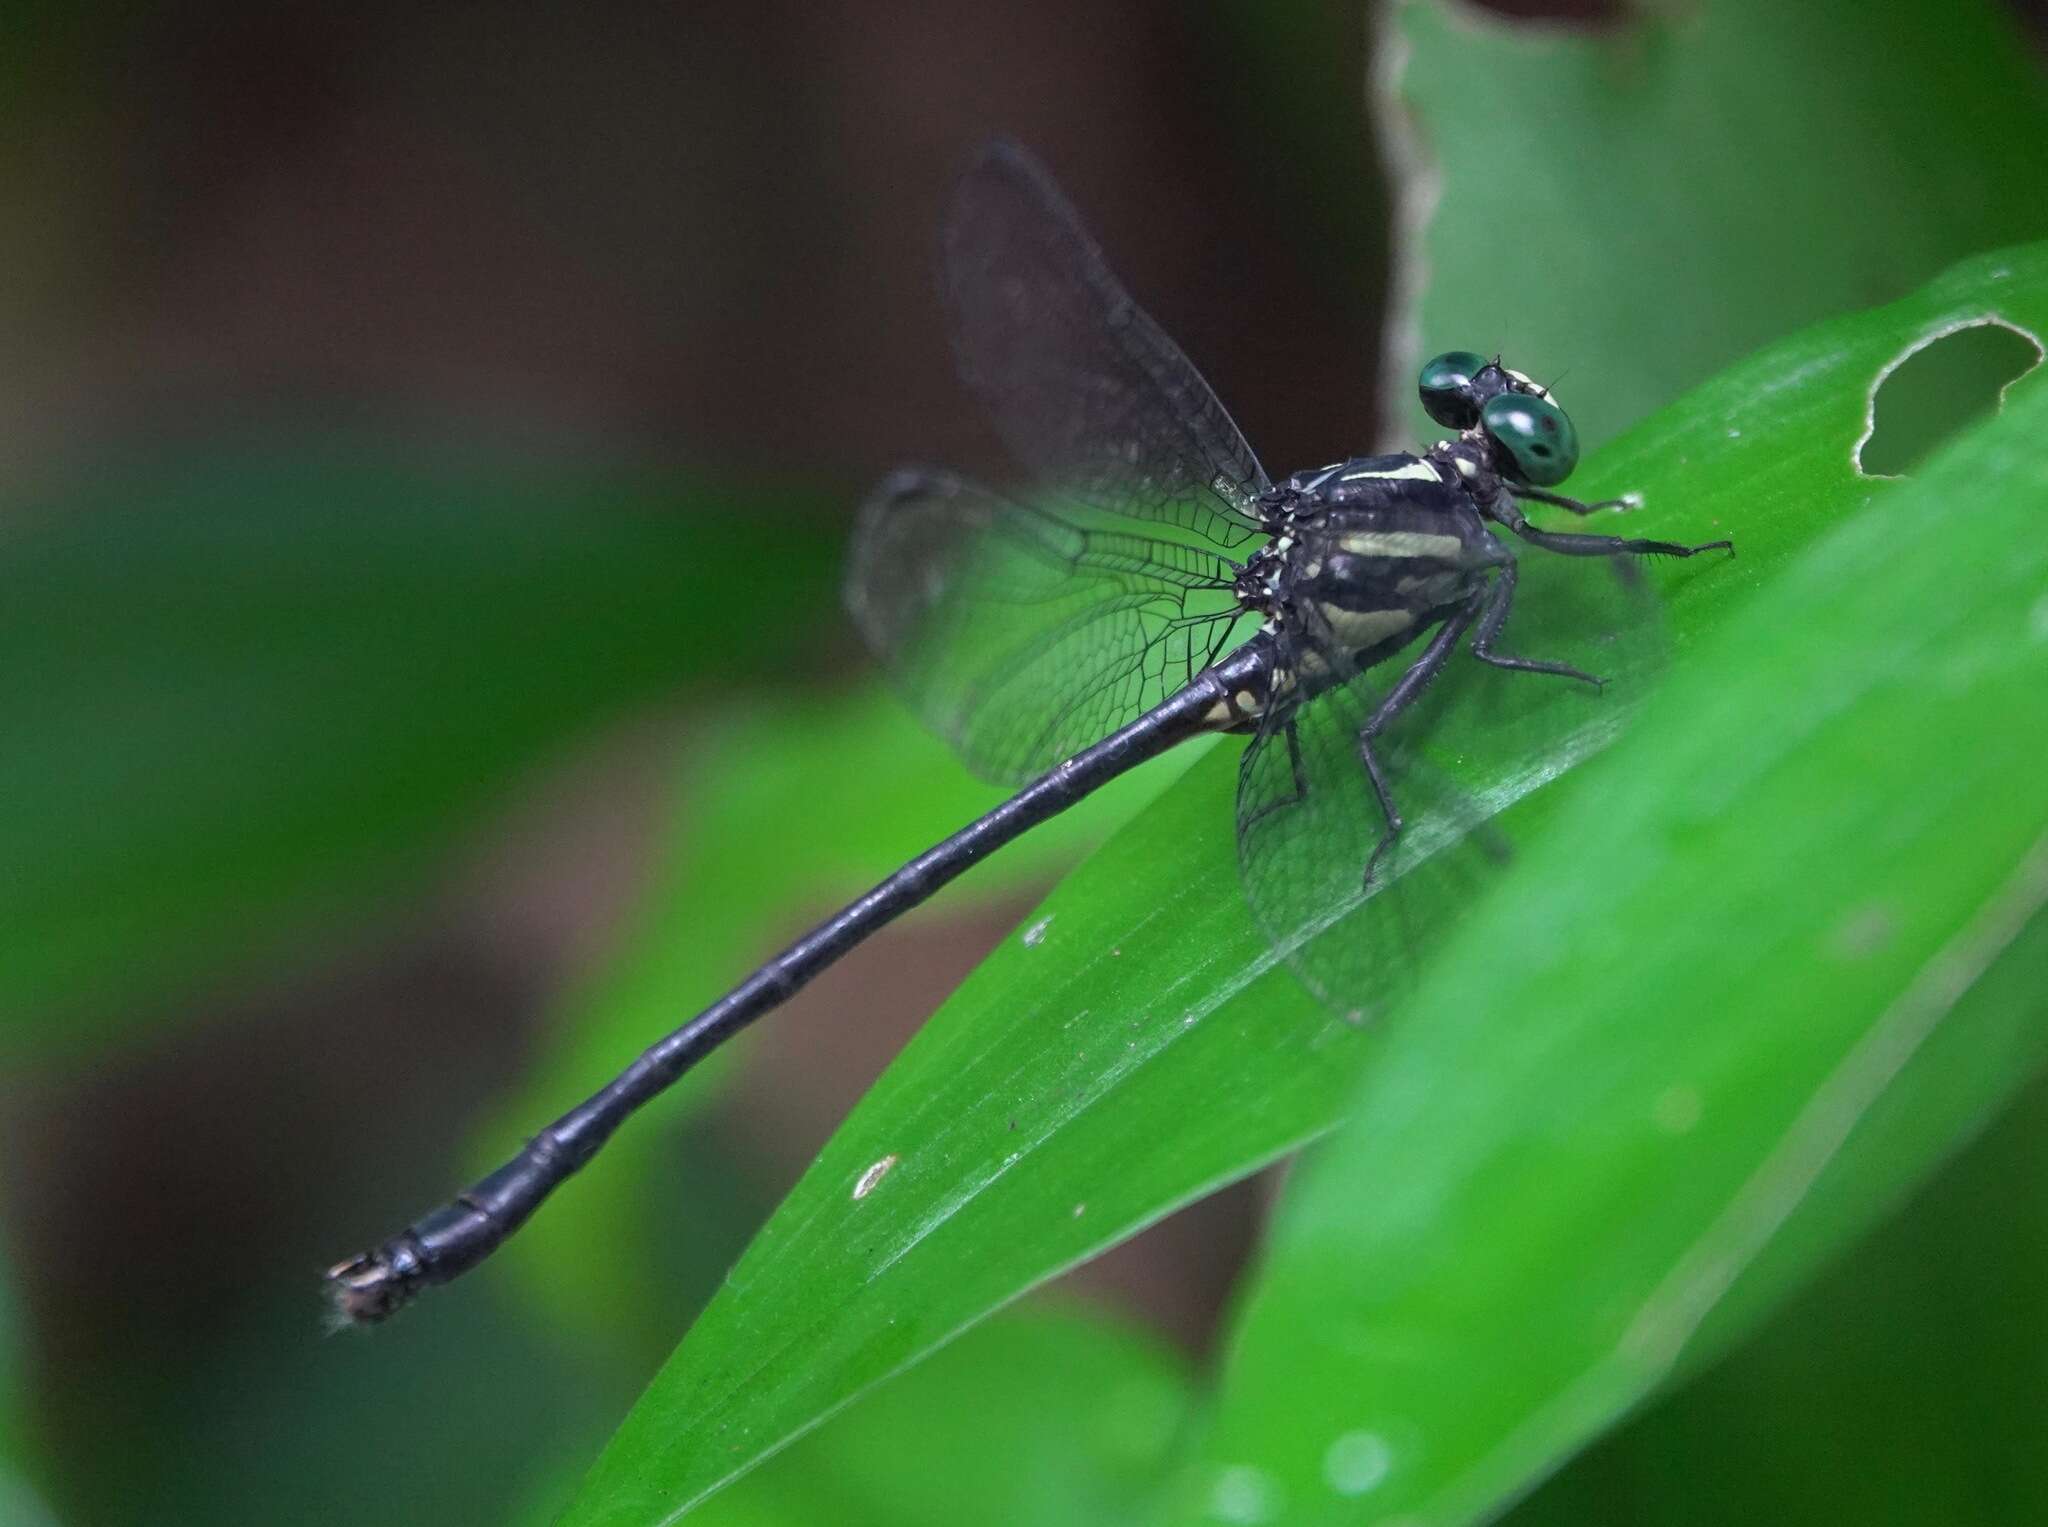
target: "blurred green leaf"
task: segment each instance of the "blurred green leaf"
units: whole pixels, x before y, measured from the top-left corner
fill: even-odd
[[[54,1527],[57,1522],[30,1481],[30,1456],[24,1425],[26,1395],[22,1367],[22,1321],[13,1283],[12,1266],[4,1242],[0,1242],[0,1521],[15,1527]]]
[[[1035,1304],[985,1322],[895,1384],[862,1398],[696,1512],[693,1519],[717,1527],[954,1527],[961,1523],[999,1523],[1006,1527],[1108,1527],[1134,1520],[1183,1421],[1191,1384],[1183,1363],[1152,1338],[1103,1314],[1061,1304]],[[536,1493],[516,1521],[538,1527],[553,1523],[576,1482],[567,1474]]]
[[[2044,1366],[2042,1266],[2048,1265],[2048,1089],[2037,1082],[2015,1110],[1914,1195],[1912,1205],[1800,1292],[1720,1365],[1656,1403],[1576,1460],[1507,1518],[1516,1527],[1552,1527],[1613,1519],[1641,1527],[1717,1527],[1730,1522],[1855,1521],[1863,1527],[1918,1527],[1926,1522],[2034,1522],[2048,1516],[2048,1478],[2037,1465]],[[2039,990],[1996,993],[1993,985],[2021,982],[2041,964],[2007,957],[1964,1000],[2028,1012],[2039,1034]],[[2038,943],[2048,930],[2038,919],[2026,936]]]
[[[2039,993],[2048,983],[2048,783],[2030,761],[2048,726],[2048,555],[2037,532],[2048,509],[2048,389],[2037,377],[2014,388],[2006,413],[1935,456],[1923,475],[1872,500],[1713,630],[1659,692],[1625,742],[1565,792],[1554,820],[1432,968],[1370,1069],[1348,1125],[1295,1176],[1233,1346],[1216,1415],[1184,1497],[1188,1517],[1255,1479],[1271,1521],[1474,1520],[1499,1510],[1668,1377],[1681,1355],[1710,1356],[1976,1129],[2042,1057]],[[1752,546],[1750,530],[1822,500],[1854,507],[1865,486],[1850,469],[1865,384],[1902,346],[1968,310],[2048,328],[2048,245],[1977,261],[1923,297],[1810,332],[1696,392],[1603,453],[1599,475],[1690,497]],[[1809,1201],[1819,1212],[1775,1259],[1736,1279]],[[1810,435],[1819,452],[1780,449],[1785,429]],[[1882,1101],[1885,1129],[1862,1129]]]
[[[547,1331],[488,1300],[449,1301],[430,1319],[392,1324],[370,1342],[318,1331],[302,1277],[283,1280],[251,1258],[246,1289],[158,1343],[115,1339],[42,1377],[41,1418],[51,1437],[51,1484],[73,1521],[98,1527],[156,1527],[164,1522],[239,1527],[375,1522],[502,1523],[556,1446],[601,1435],[602,1420],[632,1389],[600,1380]]]
[[[1097,1314],[1038,1308],[1002,1316],[970,1334],[899,1383],[870,1395],[704,1508],[698,1518],[708,1524],[784,1524],[788,1527],[954,1527],[961,1523],[1001,1523],[1005,1527],[1119,1527],[1135,1518],[1183,1418],[1190,1384],[1180,1365],[1154,1341]]]
[[[335,447],[288,457],[188,458],[75,483],[9,507],[0,558],[0,703],[9,741],[0,755],[0,1047],[76,1044],[122,999],[278,948],[316,912],[412,872],[503,792],[514,773],[569,736],[699,675],[767,670],[822,629],[836,540],[807,526],[789,497],[736,497],[698,479],[501,464],[481,469],[404,463]]]
[[[1362,1058],[1379,1055],[1372,1074],[1428,1045],[1428,1023],[1359,1031],[1326,1013],[1298,989],[1247,925],[1228,824],[1234,758],[1218,749],[1059,888],[1032,921],[1035,938],[1002,946],[892,1065],[767,1226],[595,1467],[566,1522],[619,1526],[669,1520],[830,1411],[1037,1282],[1324,1131],[1345,1112]],[[1857,475],[1851,465],[1869,389],[1886,364],[1924,338],[1992,312],[2036,333],[2048,328],[2048,245],[1972,261],[1905,302],[1823,326],[1772,348],[1649,422],[1589,470],[1588,492],[1642,491],[1647,509],[1596,523],[1685,540],[1733,532],[1742,558],[1708,570],[1686,564],[1669,583],[1669,626],[1680,649],[1725,625],[1774,652],[1790,616],[1759,628],[1747,617],[1752,592],[1817,538],[1901,485]],[[1534,790],[1504,820],[1532,841],[1561,793],[1537,788],[1570,757],[1495,751],[1479,730],[1442,739],[1479,763],[1496,801]],[[1462,1074],[1410,1061],[1399,1069],[1412,1098],[1468,1096]],[[1490,1020],[1493,1039],[1516,1026],[1507,1008],[1486,1007],[1446,1026],[1446,1048]],[[1550,1104],[1543,1096],[1504,1100],[1486,1093],[1503,1129]],[[1529,862],[1547,866],[1531,915],[1557,905],[1565,887],[1538,845]],[[1559,738],[1579,727],[1580,710],[1564,699],[1547,714]],[[1913,559],[1893,556],[1887,576],[1913,582]],[[1656,801],[1660,768],[1647,767],[1637,790]],[[882,1161],[892,1165],[869,1194],[854,1191]],[[1402,1181],[1379,1167],[1345,1184]],[[1731,779],[1747,753],[1745,743],[1723,761]],[[1491,958],[1464,968],[1466,979],[1501,967]],[[1663,973],[1683,985],[1694,972],[1674,965]],[[1693,686],[1725,683],[1720,664]],[[1769,687],[1770,661],[1750,681]]]
[[[0,1518],[13,1527],[57,1527],[58,1519],[24,1475],[17,1470],[9,1459],[0,1456]]]
[[[617,955],[564,1003],[551,1052],[481,1134],[475,1167],[495,1165],[540,1123],[604,1083],[634,1054],[700,1008],[798,929],[791,907],[829,908],[862,891],[949,828],[983,813],[1008,793],[971,778],[894,696],[876,689],[842,697],[741,701],[682,761],[655,885]],[[581,1326],[589,1338],[631,1342],[638,1351],[663,1331],[651,1222],[692,1214],[661,1169],[671,1126],[696,1110],[737,1058],[732,1047],[692,1074],[609,1145],[602,1170],[585,1174],[499,1257],[559,1325]],[[1191,759],[1181,756],[1125,777],[994,857],[941,899],[939,914],[1018,894],[1068,864],[1172,780]]]
[[[1400,410],[1393,437],[1435,439],[1408,386],[1422,352],[1481,348],[1546,381],[1560,378],[1582,440],[1596,444],[1757,346],[1820,318],[1899,297],[1953,261],[1985,248],[2048,234],[2048,91],[2007,7],[1982,0],[1912,0],[1875,6],[1856,0],[1716,0],[1711,4],[1643,4],[1639,18],[1606,32],[1509,22],[1469,4],[1405,0],[1382,35],[1381,118],[1407,205],[1387,378]]]

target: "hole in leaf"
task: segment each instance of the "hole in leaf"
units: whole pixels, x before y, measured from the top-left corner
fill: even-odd
[[[2039,364],[2044,356],[2041,345],[2030,336],[1999,321],[1984,319],[1939,336],[1899,362],[1879,380],[1868,434],[1857,451],[1857,469],[1869,476],[1902,476],[1914,469],[1932,452],[1967,425],[1996,411],[2004,389]]]

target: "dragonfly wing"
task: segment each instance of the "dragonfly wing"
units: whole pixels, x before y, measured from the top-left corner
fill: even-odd
[[[951,743],[978,774],[1007,783],[1032,778],[1160,703],[1249,633],[1252,624],[1231,592],[1235,568],[1215,552],[1042,504],[1007,498],[943,472],[911,470],[891,475],[865,505],[855,531],[847,589],[848,606],[866,639],[925,722]]]
[[[1012,142],[992,142],[960,179],[943,231],[943,280],[962,375],[986,403],[1012,452],[1050,485],[1101,510],[1178,527],[1227,550],[1260,533],[1248,505],[1269,482],[1259,462],[1209,386],[1170,338],[1132,301],[1043,167]]]
[[[1384,730],[1374,746],[1407,827],[1366,888],[1362,875],[1385,829],[1385,817],[1362,764],[1357,735],[1419,648],[1415,646],[1362,674],[1317,642],[1318,659],[1343,674],[1343,682],[1266,721],[1241,762],[1236,822],[1242,879],[1257,924],[1310,990],[1346,1017],[1371,1018],[1411,984],[1420,961],[1458,922],[1508,851],[1493,818],[1598,750],[1617,735],[1660,665],[1664,647],[1655,601],[1629,566],[1606,568],[1525,551],[1520,558],[1516,613],[1500,636],[1499,651],[1572,664],[1607,681],[1602,693],[1574,680],[1488,668],[1461,651],[1444,674]]]
[[[1358,735],[1384,687],[1358,677],[1286,713],[1270,715],[1241,760],[1237,812],[1240,870],[1250,908],[1262,932],[1313,994],[1354,1023],[1374,1018],[1412,983],[1420,958],[1467,900],[1474,870],[1468,857],[1490,846],[1487,834],[1466,842],[1485,815],[1457,784],[1403,747],[1388,770],[1407,829],[1379,863],[1370,889],[1363,878],[1387,825],[1359,755]]]

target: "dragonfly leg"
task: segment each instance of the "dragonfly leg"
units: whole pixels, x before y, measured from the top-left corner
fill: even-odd
[[[1503,628],[1512,604],[1517,574],[1516,565],[1510,560],[1499,569],[1478,621],[1470,649],[1475,658],[1492,666],[1513,671],[1547,674],[1576,679],[1602,690],[1605,680],[1565,663],[1516,657],[1495,652],[1492,645]]]
[[[1368,859],[1361,884],[1369,893],[1382,859],[1397,840],[1405,826],[1375,746],[1377,737],[1401,712],[1411,705],[1448,661],[1458,643],[1491,595],[1491,590],[1481,588],[1447,617],[1422,653],[1385,695],[1358,734],[1358,752],[1384,816],[1387,828]]]
[[[1581,556],[1655,555],[1687,557],[1709,550],[1726,550],[1733,554],[1732,542],[1725,539],[1691,546],[1663,541],[1571,532],[1546,532],[1531,525],[1515,503],[1513,491],[1501,491],[1486,504],[1486,512],[1525,542],[1559,554]]]
[[[1515,498],[1555,506],[1581,516],[1608,509],[1623,509],[1637,506],[1641,501],[1636,495],[1628,495],[1590,503],[1534,487],[1510,486],[1508,490]]]
[[[1284,730],[1292,781],[1295,792],[1294,800],[1288,804],[1298,804],[1306,800],[1309,792],[1295,723],[1290,720],[1285,726]]]
[[[1274,812],[1301,804],[1307,800],[1309,792],[1296,724],[1293,720],[1288,720],[1279,728],[1286,745],[1293,789],[1292,796],[1267,803],[1245,820],[1244,827],[1249,828],[1255,826]]]

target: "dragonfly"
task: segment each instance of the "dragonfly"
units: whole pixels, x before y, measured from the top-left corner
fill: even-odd
[[[1513,655],[1499,646],[1518,590],[1519,546],[1569,558],[1687,557],[1731,547],[1538,529],[1523,511],[1532,502],[1585,516],[1603,508],[1556,493],[1580,454],[1571,419],[1542,385],[1475,352],[1447,351],[1420,368],[1422,407],[1450,435],[1422,453],[1360,456],[1272,481],[1196,367],[1128,294],[1048,172],[1017,144],[987,145],[958,180],[942,229],[942,284],[961,374],[1030,478],[1026,489],[1002,494],[940,469],[900,469],[877,487],[857,519],[846,589],[851,616],[901,692],[976,773],[1022,787],[803,935],[530,1139],[509,1161],[383,1243],[328,1270],[326,1291],[341,1323],[372,1324],[485,1260],[636,1111],[718,1046],[785,1001],[842,956],[998,848],[1139,765],[1197,736],[1245,733],[1235,812],[1241,880],[1256,922],[1315,994],[1354,1020],[1369,1009],[1378,972],[1367,941],[1313,934],[1396,874],[1409,769],[1392,765],[1391,733],[1461,649],[1483,666],[1598,687],[1602,678],[1567,661]]]

